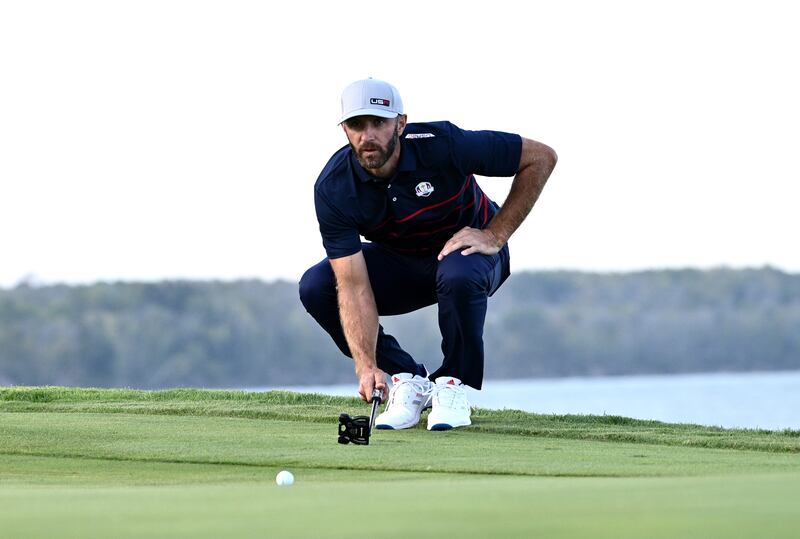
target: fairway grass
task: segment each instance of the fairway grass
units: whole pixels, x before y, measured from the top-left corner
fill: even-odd
[[[430,537],[591,537],[610,538],[743,537],[795,538],[800,527],[800,441],[797,431],[731,430],[594,416],[543,416],[515,411],[476,410],[473,427],[447,432],[427,432],[422,425],[406,431],[376,431],[369,446],[345,446],[335,443],[338,413],[367,414],[367,406],[353,399],[281,392],[259,393],[182,390],[157,392],[55,388],[0,388],[0,538],[55,537],[192,537],[350,537],[373,533],[385,537]],[[274,475],[285,468],[297,476],[293,487],[277,487]]]

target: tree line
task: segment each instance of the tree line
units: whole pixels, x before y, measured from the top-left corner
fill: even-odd
[[[299,303],[296,282],[243,280],[230,282],[210,281],[117,282],[86,285],[19,286],[0,290],[0,385],[54,385],[153,388],[184,386],[203,387],[262,387],[353,382],[353,368]],[[765,269],[665,270],[610,274],[560,271],[517,273],[490,299],[484,335],[487,378],[510,378],[800,369],[800,275]],[[433,370],[442,362],[435,306],[405,316],[381,318],[382,325],[416,358]]]

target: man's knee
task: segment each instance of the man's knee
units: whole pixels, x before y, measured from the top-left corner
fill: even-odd
[[[315,307],[327,302],[332,294],[335,298],[335,280],[330,263],[326,259],[307,270],[300,279],[299,286],[299,293],[300,299],[307,311],[311,312]]]
[[[478,259],[467,260],[473,256],[482,256],[480,255],[462,255],[458,252],[454,252],[441,261],[437,273],[437,292],[441,294],[466,294],[470,295],[486,293],[486,285],[487,281],[485,273]]]

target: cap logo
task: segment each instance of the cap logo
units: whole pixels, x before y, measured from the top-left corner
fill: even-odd
[[[378,98],[370,98],[370,104],[376,105],[380,105],[388,107],[390,106],[390,101],[386,99]]]

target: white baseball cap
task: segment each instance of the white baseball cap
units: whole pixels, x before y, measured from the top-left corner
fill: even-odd
[[[369,115],[387,118],[393,118],[403,113],[403,104],[397,89],[389,83],[375,79],[370,78],[354,82],[343,91],[341,99],[342,105],[342,114],[339,124],[353,117],[365,115]]]

